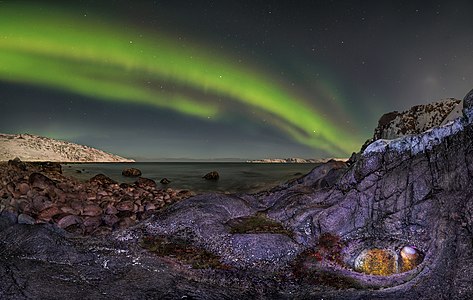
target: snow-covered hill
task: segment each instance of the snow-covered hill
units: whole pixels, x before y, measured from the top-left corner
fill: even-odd
[[[12,135],[10,134],[0,134],[0,161],[6,161],[17,157],[24,161],[43,161],[66,162],[133,162],[133,160],[128,159],[115,155],[90,147],[44,137],[27,134]]]
[[[449,98],[438,102],[415,106],[408,110],[403,112],[399,112],[395,111],[384,115],[380,118],[377,128],[375,130],[373,140],[384,139],[389,140],[412,134],[418,134],[437,126],[443,125],[461,116],[462,112],[463,102],[460,100]]]
[[[283,159],[277,158],[265,158],[267,159],[252,160],[248,160],[245,162],[250,163],[325,163],[331,160],[341,161],[345,161],[349,159],[347,158],[335,158],[315,159],[294,158],[287,158]]]

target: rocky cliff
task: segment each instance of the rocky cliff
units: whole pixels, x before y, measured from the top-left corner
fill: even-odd
[[[15,219],[5,213],[0,224],[0,271],[3,279],[0,283],[0,296],[18,299],[51,297],[53,291],[61,298],[93,298],[232,299],[236,298],[289,299],[471,299],[473,289],[473,90],[463,99],[461,115],[423,131],[402,134],[391,139],[378,139],[365,147],[352,163],[331,161],[317,167],[305,176],[269,191],[256,194],[228,195],[215,194],[201,195],[176,203],[142,223],[123,231],[118,231],[107,239],[77,239],[52,226],[27,226],[14,224]],[[218,258],[220,265],[205,265],[204,270],[186,260],[179,260],[177,252],[167,256],[163,251],[173,245],[174,249],[197,256],[191,248],[182,248],[183,243],[205,250],[208,258]]]
[[[20,158],[23,161],[43,161],[66,162],[133,162],[133,160],[125,158],[115,155],[90,147],[44,137],[27,134],[12,135],[10,134],[0,134],[0,161],[7,161],[16,157]]]
[[[442,101],[421,105],[417,105],[406,111],[402,112],[395,111],[384,115],[381,117],[375,130],[373,140],[383,139],[394,139],[402,136],[421,133],[431,128],[445,124],[461,116],[463,105],[462,101],[456,99],[450,98]]]

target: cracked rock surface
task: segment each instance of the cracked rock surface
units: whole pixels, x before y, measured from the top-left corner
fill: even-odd
[[[230,195],[212,194],[196,196],[173,204],[163,211],[129,229],[117,231],[106,237],[80,237],[48,224],[38,225],[15,224],[7,212],[0,217],[0,298],[9,299],[47,298],[52,299],[182,299],[230,299],[239,298],[294,299],[470,299],[473,292],[473,128],[471,121],[473,110],[473,90],[464,98],[462,116],[446,123],[415,135],[400,136],[393,140],[377,140],[359,153],[355,162],[350,164],[332,161],[317,167],[306,176],[269,191],[256,194]],[[226,267],[221,269],[193,269],[172,257],[159,257],[139,246],[144,236],[177,237],[218,256]],[[385,277],[356,272],[354,265],[360,255],[371,249],[385,249],[397,261],[392,265],[393,271]],[[406,247],[419,252],[422,258],[411,268],[403,269],[400,251]],[[231,231],[236,219],[256,222],[244,225],[261,228],[247,233]],[[287,231],[272,232],[264,221],[250,216],[262,216],[281,225]]]

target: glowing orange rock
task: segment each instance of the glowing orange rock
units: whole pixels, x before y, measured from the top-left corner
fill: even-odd
[[[398,269],[397,255],[392,251],[384,249],[373,248],[362,251],[355,260],[355,267],[354,265],[356,271],[372,275],[388,276],[397,273]]]

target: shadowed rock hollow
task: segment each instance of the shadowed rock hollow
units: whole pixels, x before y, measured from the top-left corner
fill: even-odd
[[[317,167],[306,176],[267,192],[251,195],[227,195],[215,194],[201,195],[178,202],[134,227],[117,233],[105,239],[79,238],[49,225],[14,225],[5,213],[1,220],[0,269],[2,276],[0,291],[1,298],[113,298],[142,299],[146,298],[179,299],[184,296],[199,299],[263,298],[274,299],[294,298],[353,299],[470,299],[473,291],[473,90],[465,97],[461,116],[440,124],[431,121],[432,127],[411,135],[401,135],[391,140],[377,139],[365,147],[352,165],[332,161]],[[143,248],[143,237],[185,241],[189,252],[205,251],[221,259],[222,268],[194,269],[179,260],[179,255],[157,256]],[[377,128],[378,135],[383,137],[382,128]]]

